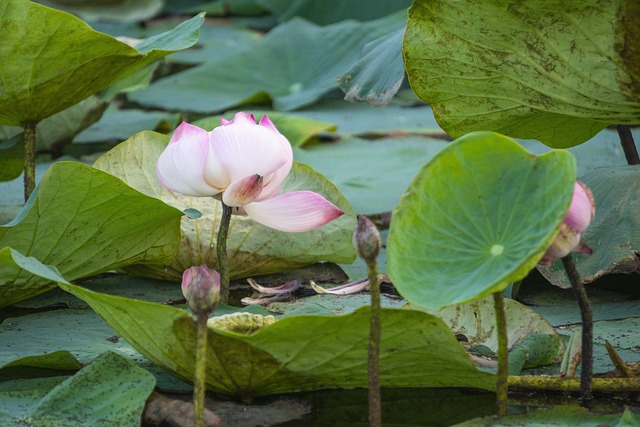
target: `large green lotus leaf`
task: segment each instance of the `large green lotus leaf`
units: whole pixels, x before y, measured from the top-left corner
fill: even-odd
[[[250,335],[209,327],[207,379],[208,388],[215,392],[247,398],[269,394],[328,388],[344,388],[367,387],[367,347],[369,331],[369,309],[364,307],[346,316],[294,316],[283,319]],[[494,389],[496,379],[491,375],[477,370],[446,325],[438,318],[419,311],[382,309],[381,382],[384,387],[450,387],[461,386]],[[113,328],[146,357],[183,379],[190,380],[193,376],[195,345],[195,326],[192,316],[185,311],[174,307],[134,300],[93,292],[75,285],[61,284],[61,287],[89,303]]]
[[[0,26],[4,32],[3,42],[0,46],[0,57],[12,59],[0,62],[0,123],[19,126],[26,121],[39,121],[71,106],[122,78],[175,51],[189,47],[197,41],[199,27],[204,17],[199,15],[181,24],[171,31],[141,42],[135,49],[112,37],[92,30],[86,23],[71,15],[25,0],[7,0],[0,3]]]
[[[178,114],[159,111],[149,111],[138,109],[118,109],[113,103],[105,112],[101,119],[96,123],[78,134],[74,139],[74,143],[117,142],[125,140],[135,133],[145,130],[153,130],[157,128],[164,128],[173,129],[178,123],[179,118]]]
[[[24,144],[20,142],[18,137],[0,143],[0,181],[10,181],[20,176],[23,170],[24,148]]]
[[[398,0],[391,2],[384,0],[351,0],[346,2],[341,0],[325,0],[321,1],[307,0],[300,0],[293,2],[286,0],[257,0],[258,4],[278,17],[279,21],[285,21],[296,16],[301,17],[321,25],[327,25],[349,19],[353,19],[361,21],[366,21],[383,17],[397,11],[406,10],[412,3],[408,0]]]
[[[197,44],[187,49],[175,53],[167,58],[169,61],[190,64],[196,64],[204,62],[214,62],[235,54],[253,45],[263,35],[259,32],[220,20],[206,20],[200,28],[199,38]],[[161,25],[148,27],[146,33],[150,35],[156,34],[161,30],[169,29],[167,25]],[[206,10],[201,3],[198,8],[198,12]],[[211,14],[207,12],[207,16],[211,16]]]
[[[104,21],[133,22],[144,21],[151,18],[159,12],[163,6],[163,0],[37,0],[37,2],[53,8],[62,10],[75,15],[86,21]]]
[[[35,427],[79,427],[89,425],[99,427],[116,426],[139,426],[146,399],[153,390],[155,383],[153,375],[123,357],[107,351],[73,376],[66,379],[56,377],[44,380],[17,380],[4,383],[0,401],[0,421],[3,426],[28,425]]]
[[[49,353],[21,357],[5,364],[0,366],[0,381],[16,378],[30,378],[52,376],[79,370],[81,366],[77,359],[69,352],[65,350],[60,350]],[[3,342],[10,348],[10,344],[3,337]],[[4,327],[0,326],[4,331]]]
[[[82,101],[64,110],[50,116],[38,123],[36,127],[36,146],[38,150],[50,151],[59,150],[62,145],[69,142],[79,133],[99,120],[109,104],[96,96],[90,96]],[[8,126],[0,125],[0,126],[6,135],[17,135],[22,134],[23,128],[16,126]]]
[[[393,213],[387,246],[388,272],[398,291],[410,302],[429,309],[435,309],[480,298],[504,289],[511,282],[522,279],[535,266],[554,239],[570,204],[575,180],[575,158],[565,150],[555,150],[540,156],[533,155],[507,137],[491,132],[475,132],[458,139],[437,154],[418,174]]]
[[[295,163],[282,188],[283,192],[306,189],[322,194],[345,212],[341,217],[317,229],[301,233],[282,233],[259,224],[247,217],[232,216],[227,246],[229,257],[230,274],[232,278],[271,273],[299,267],[321,261],[350,263],[356,258],[352,241],[356,220],[355,215],[348,202],[331,182],[307,166]],[[168,136],[150,132],[143,132],[135,135],[98,159],[94,166],[122,179],[134,188],[148,195],[161,199],[170,205],[183,210],[190,208],[201,212],[202,216],[197,219],[184,218],[182,222],[182,239],[179,253],[172,262],[154,269],[144,267],[136,271],[141,274],[150,274],[155,277],[179,279],[183,271],[191,266],[206,263],[213,267],[217,265],[215,245],[221,211],[220,202],[208,197],[190,197],[170,192],[162,187],[157,179],[155,170],[158,157],[168,142]]]
[[[347,21],[324,27],[320,27],[298,18],[278,26],[251,47],[225,59],[211,63],[206,63],[158,81],[145,90],[133,93],[128,96],[130,100],[145,106],[174,110],[207,113],[220,112],[241,104],[267,101],[271,99],[276,110],[292,110],[313,103],[325,94],[337,88],[336,78],[346,69],[357,60],[359,52],[363,45],[397,28],[399,23],[407,19],[404,15],[396,14],[379,20],[362,23]]]
[[[608,274],[621,273],[625,274],[640,273],[640,217],[640,168],[636,166],[600,167],[579,178],[591,188],[596,202],[596,217],[581,237],[595,250],[591,256],[575,254],[574,258],[583,284],[590,283]],[[540,272],[553,284],[565,288],[571,287],[561,262],[557,262],[549,267],[539,267]]]
[[[336,124],[306,118],[292,114],[269,111],[260,111],[252,110],[252,114],[258,119],[265,113],[277,128],[289,141],[293,147],[298,147],[310,142],[318,133],[325,132],[336,132]],[[193,123],[207,130],[211,130],[220,125],[220,118],[223,117],[229,120],[233,119],[233,114],[225,113],[224,115],[205,118]]]
[[[486,1],[481,3],[470,1],[421,0],[415,2],[410,11],[403,49],[409,81],[419,97],[432,105],[439,123],[454,138],[474,130],[491,130],[515,137],[537,139],[552,147],[565,148],[580,144],[611,124],[640,124],[640,50],[637,45],[640,35],[637,17],[640,12],[640,4],[634,0],[618,0],[605,2],[594,0],[576,2],[538,0],[523,2]]]
[[[38,294],[54,287],[52,280],[60,280],[56,277],[40,277],[23,270],[36,261],[55,266],[64,277],[71,280],[131,264],[169,262],[177,251],[180,239],[179,226],[182,213],[158,200],[140,193],[111,175],[77,162],[62,162],[52,165],[17,218],[0,229],[0,253],[0,308]]]
[[[345,100],[352,102],[365,101],[374,106],[383,106],[388,104],[401,86],[405,75],[401,46],[405,30],[404,24],[401,29],[392,32],[365,45],[357,62],[338,77],[339,86],[345,93]]]

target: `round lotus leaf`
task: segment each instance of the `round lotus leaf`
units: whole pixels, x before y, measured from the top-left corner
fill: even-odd
[[[422,307],[432,309],[473,300],[504,289],[509,283],[523,278],[536,264],[553,241],[568,209],[572,196],[576,171],[575,158],[567,151],[555,150],[540,156],[533,155],[509,138],[493,132],[474,132],[454,141],[431,160],[418,174],[393,213],[387,246],[388,272],[399,292],[408,300]]]

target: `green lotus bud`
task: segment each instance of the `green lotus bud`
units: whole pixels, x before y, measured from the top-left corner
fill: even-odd
[[[182,292],[192,310],[196,313],[211,313],[220,301],[220,277],[219,273],[203,264],[199,266],[190,268],[184,271],[182,278]]]
[[[368,262],[376,259],[381,246],[381,240],[379,232],[375,224],[364,215],[359,215],[354,238],[355,243],[359,256]]]

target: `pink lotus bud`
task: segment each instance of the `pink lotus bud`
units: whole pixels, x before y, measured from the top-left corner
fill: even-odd
[[[379,232],[375,224],[364,215],[359,215],[358,221],[354,237],[355,242],[358,253],[367,263],[375,259],[378,255],[381,244],[381,240]]]
[[[572,202],[554,242],[539,262],[539,265],[546,266],[551,265],[556,259],[564,257],[573,252],[588,254],[592,253],[591,249],[585,242],[581,240],[581,234],[589,225],[595,216],[595,202],[592,194],[590,190],[584,183],[577,181],[574,187]]]
[[[199,266],[190,268],[184,271],[182,278],[182,292],[192,310],[197,313],[211,313],[220,301],[220,277],[219,273],[211,269],[205,264]]]

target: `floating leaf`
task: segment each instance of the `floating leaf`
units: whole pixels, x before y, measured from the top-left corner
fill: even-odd
[[[633,166],[604,167],[593,170],[581,178],[592,190],[596,203],[596,217],[587,230],[582,234],[582,238],[593,247],[594,252],[591,256],[573,255],[583,284],[588,284],[608,274],[640,274],[640,194],[640,168]],[[560,261],[549,267],[539,267],[540,272],[553,284],[565,289],[571,286]]]
[[[71,15],[25,0],[5,0],[0,5],[0,24],[5,35],[0,48],[0,56],[12,60],[0,62],[0,73],[3,77],[0,82],[0,123],[18,126],[27,121],[39,121],[73,105],[124,77],[175,51],[191,46],[196,42],[203,16],[199,15],[181,24],[171,31],[143,41],[135,49],[107,35],[92,30],[87,24]]]
[[[59,0],[38,0],[38,2],[53,8],[60,9],[77,16],[86,21],[103,21],[134,22],[143,21],[153,17],[163,8],[163,0],[83,0],[79,1]]]
[[[43,292],[54,287],[53,281],[61,278],[52,276],[38,277],[22,270],[36,261],[55,266],[60,273],[71,280],[136,263],[166,263],[174,256],[179,244],[179,224],[182,213],[158,200],[137,192],[118,179],[106,173],[77,162],[61,162],[53,165],[47,172],[18,217],[9,224],[0,227],[0,308]]]
[[[0,422],[4,425],[20,425],[24,423],[36,427],[64,426],[69,427],[79,427],[89,425],[99,427],[116,426],[139,426],[142,412],[146,399],[155,386],[155,380],[152,375],[121,356],[108,352],[103,354],[73,376],[66,379],[58,377],[48,379],[26,380],[22,379],[3,383],[3,388],[0,394]],[[104,397],[108,391],[108,398]]]
[[[357,62],[346,71],[338,77],[339,86],[345,93],[345,100],[352,102],[363,101],[375,106],[382,106],[387,105],[398,91],[404,79],[405,74],[402,53],[402,40],[405,31],[404,27],[369,43],[365,45]]]
[[[528,411],[524,414],[510,415],[498,417],[493,416],[471,420],[455,425],[459,427],[479,427],[483,426],[492,427],[540,426],[551,427],[563,427],[571,425],[578,425],[582,427],[602,427],[609,426],[613,427],[634,426],[638,421],[638,417],[631,410],[626,409],[623,414],[604,414],[589,410],[585,408],[574,406],[553,406],[555,407]]]
[[[523,367],[532,367],[553,363],[561,355],[564,348],[562,341],[550,323],[544,318],[528,307],[512,299],[504,299],[507,328],[510,368],[510,373],[517,375]],[[498,342],[493,299],[489,297],[463,304],[445,307],[435,313],[439,317],[449,326],[455,334],[465,336],[464,346],[468,348],[483,346],[497,354],[498,348]]]
[[[278,26],[251,47],[225,59],[211,63],[205,63],[191,69],[157,81],[145,90],[134,92],[127,97],[131,100],[145,106],[174,110],[207,113],[220,112],[242,104],[272,101],[276,110],[293,110],[312,103],[337,87],[335,78],[356,61],[362,45],[397,28],[407,17],[403,14],[396,14],[379,20],[362,23],[347,21],[325,27],[320,27],[298,18]]]
[[[553,241],[568,209],[575,181],[575,159],[567,151],[555,150],[539,157],[531,154],[507,137],[491,132],[475,132],[454,141],[436,155],[418,174],[394,212],[389,233],[387,250],[389,275],[399,292],[412,303],[431,309],[478,299],[503,289],[511,282],[523,279],[536,264]]]
[[[336,132],[336,125],[331,123],[309,119],[292,114],[288,114],[270,111],[259,111],[253,110],[252,112],[258,120],[263,114],[267,114],[269,118],[280,132],[287,138],[293,147],[299,147],[310,141],[313,137],[322,132]],[[211,130],[220,125],[220,118],[224,117],[228,120],[233,119],[233,114],[228,113],[222,116],[216,116],[198,120],[193,123],[207,130]]]
[[[324,0],[319,2],[312,0],[300,0],[293,2],[286,0],[257,0],[258,4],[278,17],[278,21],[286,21],[296,16],[304,18],[321,25],[326,25],[349,19],[353,19],[361,21],[366,21],[383,17],[395,12],[408,8],[412,2],[408,0],[403,0],[390,2],[386,0],[351,0],[347,2],[340,0]]]
[[[509,3],[497,0],[479,3],[470,1],[419,0],[411,8],[403,47],[409,81],[416,94],[431,105],[442,128],[455,137],[477,130],[490,130],[520,138],[537,139],[552,147],[563,148],[581,144],[610,124],[640,124],[640,56],[637,17],[640,13],[640,4],[634,0],[566,2],[562,0]]]
[[[294,316],[282,319],[249,335],[210,328],[207,379],[208,388],[215,392],[247,398],[268,394],[327,388],[344,388],[367,387],[367,353],[369,309],[365,307],[347,316]],[[382,309],[381,382],[384,387],[407,386],[441,387],[461,386],[494,389],[494,376],[475,369],[469,358],[445,324],[439,319],[419,311]],[[192,316],[185,311],[173,307],[96,293],[74,285],[60,284],[62,288],[85,300],[122,336],[148,358],[183,379],[190,380],[193,376],[196,331]]]
[[[355,229],[355,215],[348,202],[330,182],[307,166],[295,163],[281,191],[286,192],[303,189],[319,192],[336,205],[345,211],[345,215],[317,229],[302,233],[282,233],[256,223],[248,217],[232,216],[228,242],[229,264],[231,277],[236,278],[276,272],[299,267],[321,261],[341,262],[350,263],[355,259],[355,250],[352,243],[352,236]],[[144,193],[161,199],[181,210],[189,208],[199,210],[203,216],[195,220],[184,217],[182,224],[182,239],[180,251],[171,264],[150,270],[146,266],[136,272],[179,280],[184,270],[194,265],[207,264],[214,267],[217,263],[215,245],[221,208],[217,200],[206,197],[189,197],[170,192],[162,187],[156,177],[156,163],[169,138],[165,135],[149,132],[143,132],[135,135],[98,159],[94,166],[124,180],[131,186]]]

